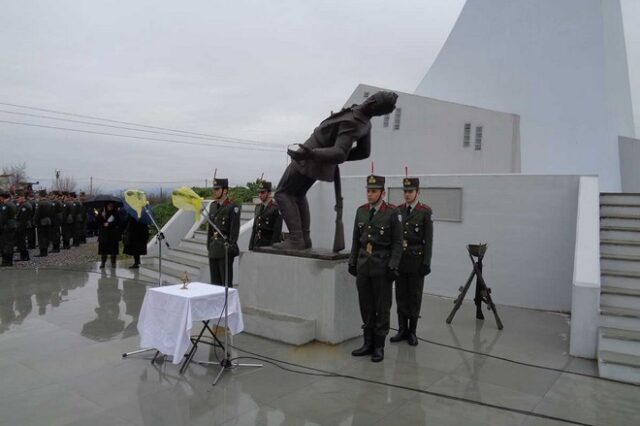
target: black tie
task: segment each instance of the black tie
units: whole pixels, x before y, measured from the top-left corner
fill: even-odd
[[[266,206],[263,204],[262,203],[259,213],[261,216],[262,214],[265,210]]]
[[[407,208],[407,216],[409,216],[411,212],[411,205],[408,205]]]
[[[369,216],[369,220],[370,222],[375,214],[375,208],[371,208],[370,211]]]

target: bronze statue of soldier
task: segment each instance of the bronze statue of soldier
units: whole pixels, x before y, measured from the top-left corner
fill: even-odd
[[[339,181],[339,172],[338,165],[344,162],[361,160],[369,157],[371,148],[371,117],[389,114],[395,109],[397,94],[381,90],[367,98],[362,104],[351,106],[331,115],[316,127],[310,137],[296,150],[288,150],[288,154],[293,160],[286,169],[277,187],[275,197],[290,234],[284,242],[273,244],[273,248],[299,250],[311,248],[312,244],[310,237],[310,214],[306,194],[316,180],[330,182]]]

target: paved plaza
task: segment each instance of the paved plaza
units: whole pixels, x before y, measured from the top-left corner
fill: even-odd
[[[453,305],[451,300],[425,295],[418,333],[423,340],[417,347],[387,343],[385,361],[376,365],[366,358],[351,358],[350,351],[361,343],[358,339],[333,346],[316,343],[295,347],[246,334],[235,335],[233,356],[245,362],[259,362],[247,357],[262,358],[263,368],[238,368],[225,373],[217,386],[211,386],[218,367],[192,364],[182,377],[173,363],[150,364],[149,353],[122,359],[121,353],[138,349],[137,319],[148,281],[123,268],[100,272],[94,263],[62,269],[5,269],[0,272],[0,425],[110,425],[453,425],[640,425],[640,387],[599,379],[595,362],[568,356],[569,319],[567,315],[498,306],[505,328],[499,332],[490,314],[484,322],[475,321],[473,305],[464,304],[450,327],[444,321]],[[204,345],[198,351],[195,359],[214,361],[222,353]]]

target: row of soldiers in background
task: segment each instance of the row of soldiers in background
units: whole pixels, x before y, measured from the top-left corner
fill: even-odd
[[[19,191],[13,195],[7,192],[0,193],[0,246],[2,253],[2,261],[1,266],[13,266],[14,249],[17,248],[20,256],[19,261],[30,261],[29,249],[36,249],[36,238],[39,251],[39,257],[47,257],[50,247],[52,253],[56,253],[63,249],[68,249],[86,242],[86,232],[87,212],[83,204],[85,194],[81,192],[79,198],[75,193],[54,191],[49,194],[44,190],[38,192],[35,198],[31,194]]]

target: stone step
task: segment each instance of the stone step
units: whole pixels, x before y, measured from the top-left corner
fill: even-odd
[[[178,258],[183,259],[188,263],[193,262],[205,264],[208,264],[208,255],[206,250],[202,250],[182,247],[178,247],[171,250],[170,254]]]
[[[605,362],[618,364],[625,365],[633,367],[640,367],[640,355],[633,353],[629,353],[625,350],[634,350],[634,352],[638,350],[638,348],[632,348],[628,346],[622,346],[618,349],[624,352],[609,350],[598,350],[598,358]],[[623,343],[630,343],[632,344],[637,342],[626,341]]]
[[[640,289],[629,289],[606,286],[601,288],[601,295],[600,304],[606,306],[621,308],[640,310]]]
[[[208,268],[208,265],[201,265],[196,262],[186,260],[169,254],[165,255],[163,253],[162,262],[163,271],[165,267],[178,271],[181,271],[180,276],[181,278],[185,271],[188,273],[190,277],[197,275],[200,276],[201,269],[205,266]],[[153,261],[153,265],[158,265],[160,260],[156,258]]]
[[[640,384],[640,368],[612,362],[608,362],[599,360],[598,362],[599,376],[605,378],[618,381],[636,384]]]
[[[601,239],[600,244],[600,250],[601,254],[619,255],[623,255],[640,256],[640,241],[611,240],[605,239]]]
[[[626,272],[615,271],[603,269],[601,272],[601,285],[605,287],[615,287],[629,289],[640,289],[640,273]]]
[[[601,217],[619,217],[635,219],[640,219],[640,205],[628,204],[600,204],[600,213]]]
[[[599,326],[609,328],[624,330],[629,330],[636,331],[640,330],[640,310],[636,309],[623,308],[613,307],[601,304],[600,309],[600,313]]]
[[[614,255],[610,255],[606,254],[601,256],[601,269],[611,270],[625,272],[636,272],[640,273],[640,256]]]
[[[176,284],[181,282],[180,280],[184,272],[183,270],[176,270],[168,266],[167,267],[163,261],[162,272],[162,280],[164,285],[171,284]],[[140,274],[150,278],[154,281],[157,281],[158,277],[158,266],[155,264],[148,265],[141,265],[139,271]],[[199,280],[199,276],[190,276],[190,279],[193,281]]]
[[[207,232],[205,231],[196,230],[191,238],[196,240],[201,241],[206,243],[207,237]]]
[[[611,240],[636,241],[640,240],[640,226],[620,226],[606,225],[601,223],[600,228],[600,239]],[[637,224],[640,225],[640,222]]]
[[[194,239],[189,238],[187,239],[182,239],[180,242],[178,247],[193,250],[198,250],[202,251],[206,253],[207,249],[206,246],[206,242]]]
[[[624,330],[602,327],[599,330],[599,334],[601,337],[620,340],[629,340],[636,341],[640,342],[640,331],[634,330]]]
[[[600,204],[627,204],[640,205],[640,194],[632,193],[600,193]]]
[[[600,227],[616,227],[625,227],[635,229],[640,229],[640,220],[630,219],[615,217],[610,217],[600,217]]]

